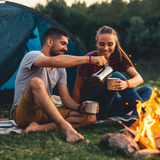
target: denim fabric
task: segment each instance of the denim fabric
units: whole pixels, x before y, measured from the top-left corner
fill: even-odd
[[[139,100],[142,102],[147,101],[150,97],[153,89],[151,87],[147,86],[142,87],[137,90],[136,90],[133,88],[128,88],[124,90],[120,91],[118,91],[119,95],[117,98],[116,93],[116,91],[112,91],[107,89],[107,82],[105,81],[102,85],[95,90],[87,99],[87,100],[91,100],[99,102],[100,109],[98,114],[97,115],[97,120],[105,118],[103,117],[116,116],[123,116],[132,110],[133,110],[133,112],[131,116],[135,116],[138,117],[138,115],[136,109],[136,104],[139,103],[135,101],[137,100]],[[113,72],[112,77],[118,78],[122,80],[126,80],[126,77],[122,74],[119,72]]]

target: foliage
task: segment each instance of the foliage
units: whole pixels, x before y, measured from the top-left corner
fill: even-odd
[[[113,27],[118,33],[122,48],[126,51],[128,55],[133,55],[133,59],[134,58],[142,57],[146,59],[152,59],[157,58],[160,53],[160,12],[159,8],[160,2],[159,0],[131,0],[127,3],[126,1],[120,0],[112,0],[110,4],[107,0],[100,3],[97,2],[87,7],[85,2],[75,1],[71,6],[67,6],[64,0],[48,0],[46,6],[39,4],[36,5],[35,9],[43,13],[52,18],[58,22],[70,31],[76,38],[82,42],[89,51],[96,49],[95,40],[94,40],[96,32],[101,26],[106,25]]]
[[[159,77],[157,81],[150,80],[149,82],[150,86],[154,86],[158,88],[160,88],[160,79]]]
[[[160,46],[160,11],[158,6],[160,6],[160,0],[131,0],[128,2],[121,0],[112,0],[110,4],[108,0],[104,0],[100,3],[96,2],[89,6],[87,6],[85,2],[75,1],[71,6],[67,6],[64,0],[48,0],[46,5],[37,4],[35,9],[47,15],[55,20],[65,27],[69,31],[89,50],[87,51],[92,51],[96,49],[95,38],[96,32],[101,26],[107,25],[115,29],[118,35],[120,43],[123,49],[127,54],[127,55],[131,55],[131,59],[134,64],[138,64],[136,67],[138,72],[141,74],[145,81],[145,82],[153,79],[156,80],[159,76],[158,74],[160,70],[159,62]]]

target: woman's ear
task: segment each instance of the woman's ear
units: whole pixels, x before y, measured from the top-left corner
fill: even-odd
[[[98,46],[97,41],[95,45],[97,48]]]

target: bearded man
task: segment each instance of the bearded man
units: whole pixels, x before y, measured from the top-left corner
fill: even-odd
[[[67,86],[66,70],[65,69],[66,67],[70,67],[81,64],[88,63],[100,65],[105,65],[107,62],[103,56],[92,57],[82,56],[77,56],[63,55],[66,50],[67,52],[67,47],[69,36],[65,31],[60,28],[56,27],[52,27],[47,30],[44,35],[43,41],[43,45],[41,51],[32,51],[26,54],[22,61],[16,78],[14,100],[11,111],[11,116],[19,127],[24,128],[22,133],[26,133],[34,131],[43,130],[51,130],[60,129],[66,136],[66,140],[69,142],[76,142],[84,139],[85,138],[74,129],[93,124],[96,120],[96,116],[87,114],[82,109],[84,106],[74,101],[70,96]],[[52,92],[52,88],[56,86],[63,104],[67,109],[59,108],[56,107],[51,98]]]

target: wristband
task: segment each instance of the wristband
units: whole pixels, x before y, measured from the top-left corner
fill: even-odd
[[[129,84],[128,80],[124,80],[127,82],[128,86],[127,88],[129,88],[130,85]]]
[[[78,113],[82,114],[81,109],[81,105],[79,105],[77,109]]]
[[[89,55],[89,66],[91,63],[91,55]]]

